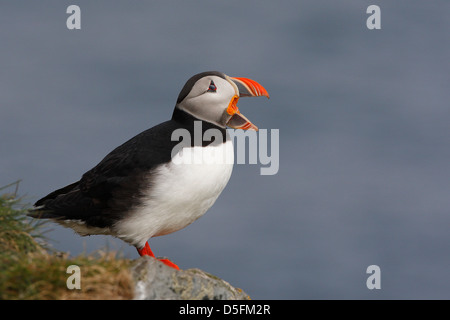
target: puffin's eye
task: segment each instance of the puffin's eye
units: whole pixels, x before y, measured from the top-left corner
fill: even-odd
[[[211,80],[209,87],[207,91],[208,92],[216,92],[217,89],[214,83],[215,82]]]

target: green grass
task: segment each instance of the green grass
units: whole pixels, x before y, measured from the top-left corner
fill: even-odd
[[[131,260],[120,258],[117,253],[99,251],[93,254],[71,257],[67,254],[55,252],[48,249],[45,244],[44,229],[42,222],[36,222],[26,216],[27,208],[15,194],[0,194],[0,300],[23,299],[131,299],[133,294],[132,278],[129,269]],[[76,265],[80,267],[81,289],[68,290],[66,282],[71,275],[66,272],[69,265]]]

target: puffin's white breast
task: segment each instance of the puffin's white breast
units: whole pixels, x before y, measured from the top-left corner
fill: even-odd
[[[177,155],[173,157],[171,162],[159,167],[152,172],[149,181],[148,189],[144,193],[143,202],[130,215],[115,226],[117,236],[135,245],[143,246],[149,238],[174,232],[185,227],[203,215],[214,203],[227,184],[231,175],[234,159],[234,152],[231,140],[227,138],[226,142],[215,146],[183,148]]]

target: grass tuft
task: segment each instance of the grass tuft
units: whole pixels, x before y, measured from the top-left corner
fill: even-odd
[[[36,299],[40,300],[49,299],[133,299],[133,282],[129,269],[132,261],[118,256],[116,252],[99,251],[94,254],[71,257],[67,254],[51,251],[46,247],[43,226],[41,222],[36,223],[25,215],[28,209],[26,205],[21,204],[21,199],[16,197],[16,193],[12,194],[6,193],[0,196],[0,299],[4,300],[29,299]],[[69,289],[67,285],[68,278],[73,275],[66,269],[72,265],[78,266],[80,271],[80,289]]]

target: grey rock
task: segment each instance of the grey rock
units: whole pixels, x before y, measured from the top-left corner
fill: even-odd
[[[133,279],[135,284],[134,295],[134,299],[139,300],[249,300],[250,298],[247,294],[240,289],[232,286],[227,282],[219,278],[198,269],[176,270],[167,266],[156,259],[148,256],[143,256],[136,260],[131,269]]]

